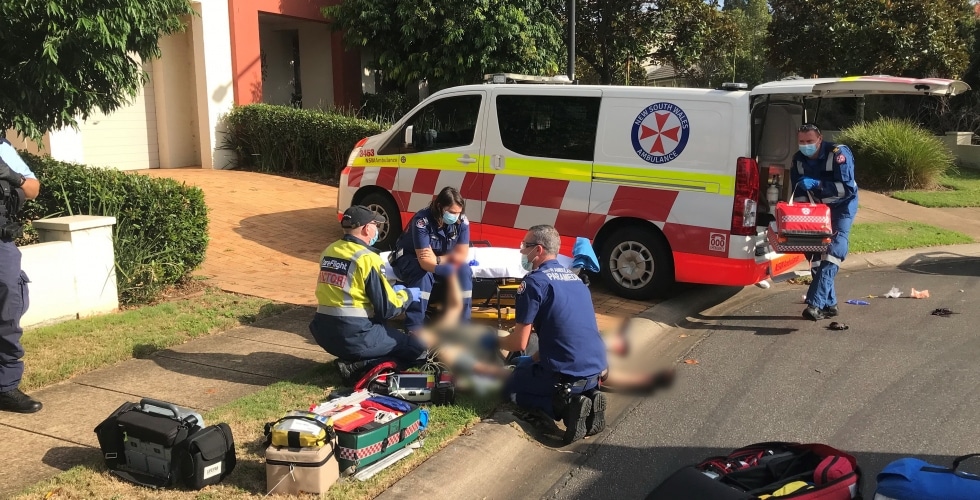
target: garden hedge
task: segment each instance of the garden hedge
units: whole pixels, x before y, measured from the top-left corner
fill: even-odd
[[[115,217],[114,246],[120,304],[150,303],[168,286],[182,281],[203,262],[208,241],[208,214],[201,189],[164,178],[153,178],[143,175],[58,161],[21,151],[21,155],[41,182],[41,192],[37,199],[26,204],[19,217],[25,224],[37,219],[73,215],[102,215]],[[27,242],[31,239],[32,230],[28,227]]]

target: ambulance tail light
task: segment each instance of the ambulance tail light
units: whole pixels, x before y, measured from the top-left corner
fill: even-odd
[[[346,165],[348,167],[352,167],[355,160],[361,152],[363,145],[367,142],[368,138],[364,138],[357,142],[349,156]]]
[[[753,158],[740,157],[737,161],[735,181],[735,192],[731,228],[731,234],[736,235],[753,235],[757,234],[756,223],[757,207],[759,192],[759,171],[757,162]]]

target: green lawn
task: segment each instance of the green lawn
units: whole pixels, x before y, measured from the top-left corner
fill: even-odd
[[[290,307],[264,299],[228,293],[215,289],[206,289],[198,296],[46,326],[28,329],[23,336],[26,370],[21,385],[22,390],[30,391],[134,357],[144,357],[156,351],[180,344],[188,340],[256,321],[282,312]]]
[[[855,224],[852,229],[849,244],[849,251],[855,253],[863,253],[954,244],[973,243],[972,238],[963,234],[916,222],[904,222],[902,223],[889,223]]]
[[[919,205],[927,207],[980,207],[980,170],[974,170],[963,168],[957,172],[942,177],[940,181],[940,189],[929,191],[899,191],[892,194],[893,197]]]

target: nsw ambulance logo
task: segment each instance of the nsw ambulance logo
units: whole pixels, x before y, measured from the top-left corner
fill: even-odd
[[[687,117],[683,110],[674,104],[666,102],[660,102],[650,105],[637,115],[632,127],[632,145],[637,155],[645,161],[655,164],[661,164],[669,162],[678,157],[683,151],[688,141],[690,132],[690,125]]]

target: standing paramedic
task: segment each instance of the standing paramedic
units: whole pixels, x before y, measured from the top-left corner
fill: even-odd
[[[576,274],[558,263],[557,256],[560,249],[560,235],[553,226],[540,225],[529,228],[521,244],[522,265],[529,271],[519,287],[516,302],[516,325],[512,333],[504,337],[486,337],[494,346],[510,352],[526,350],[533,326],[539,341],[539,350],[529,362],[519,362],[504,389],[504,394],[520,407],[545,413],[554,420],[562,419],[566,428],[562,442],[569,444],[585,436],[600,433],[604,428],[605,395],[598,390],[599,380],[607,371],[606,348],[599,332],[589,289]]]
[[[0,139],[0,191],[3,198],[0,202],[0,276],[0,410],[21,413],[32,413],[41,410],[42,404],[20,391],[19,386],[24,369],[21,359],[24,354],[20,341],[23,331],[20,325],[21,318],[29,306],[28,286],[29,280],[21,268],[21,253],[14,243],[21,230],[10,218],[24,201],[36,198],[39,193],[40,185],[35,176],[7,139]]]
[[[847,146],[824,141],[817,125],[806,123],[798,129],[799,152],[794,155],[794,164],[791,170],[791,181],[794,188],[793,198],[798,201],[809,201],[808,193],[818,202],[830,206],[833,236],[827,251],[820,255],[820,260],[816,262],[816,254],[810,255],[812,279],[806,297],[807,308],[802,313],[804,318],[815,321],[838,316],[838,302],[835,290],[835,278],[841,265],[848,253],[849,235],[858,207],[857,187],[855,176],[853,154]]]
[[[465,323],[470,319],[473,281],[472,271],[468,263],[470,236],[469,223],[464,214],[465,201],[455,188],[445,187],[434,198],[429,206],[417,212],[411,219],[405,232],[399,237],[392,255],[392,266],[399,280],[409,287],[415,287],[421,289],[421,300],[410,305],[406,311],[405,326],[408,332],[418,331],[423,325],[428,303],[434,284],[451,274],[456,273],[462,293],[463,303],[460,320]]]
[[[384,223],[386,219],[366,207],[355,204],[344,212],[341,222],[345,235],[325,249],[321,256],[316,296],[319,304],[314,318],[309,327],[317,343],[329,353],[346,362],[353,362],[389,357],[401,362],[409,363],[419,358],[428,349],[419,339],[387,325],[387,321],[403,312],[408,305],[417,302],[420,290],[398,286],[392,287],[384,277],[381,257],[372,246],[378,239],[378,223]]]

